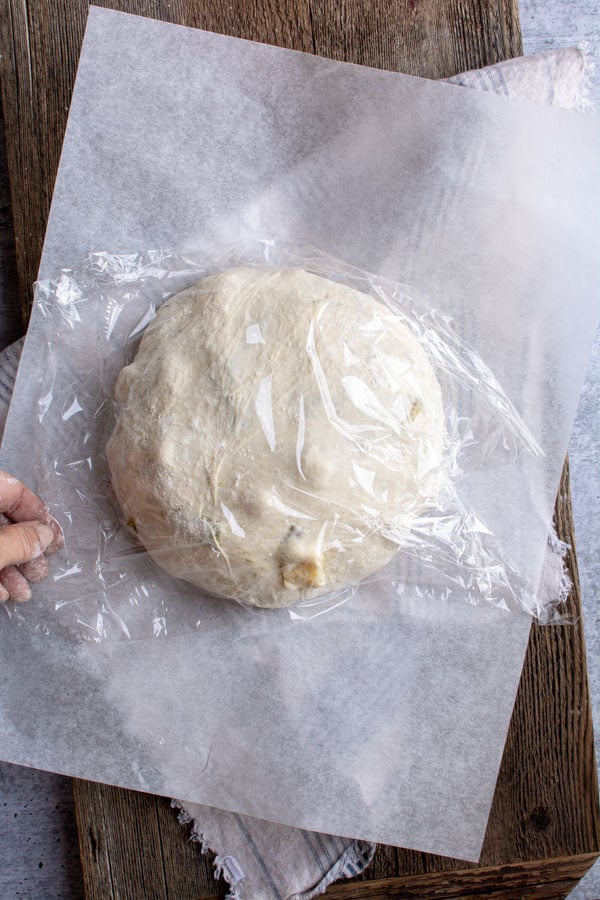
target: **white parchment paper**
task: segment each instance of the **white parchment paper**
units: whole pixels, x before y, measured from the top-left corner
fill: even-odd
[[[532,581],[539,579],[553,502],[595,324],[600,272],[600,128],[590,117],[463,91],[457,87],[366,69],[93,8],[90,14],[39,274],[45,278],[93,250],[130,251],[152,247],[221,246],[246,235],[308,242],[367,269],[416,285],[437,307],[454,316],[459,331],[482,352],[547,455],[472,477],[467,487],[473,502]],[[0,755],[17,762],[188,799],[294,825],[476,860],[480,850],[528,636],[529,620],[490,609],[420,603],[408,588],[391,617],[374,624],[343,616],[306,628],[289,623],[245,630],[243,617],[226,608],[206,616],[196,634],[164,640],[88,646],[26,633],[1,622],[0,657],[5,690],[0,700]],[[2,465],[35,486],[44,483],[28,445],[28,425],[35,416],[44,336],[38,308],[33,315],[2,450]],[[48,604],[60,594],[60,581],[43,590]]]

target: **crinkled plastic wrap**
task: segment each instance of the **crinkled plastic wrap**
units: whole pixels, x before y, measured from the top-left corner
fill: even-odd
[[[556,617],[558,600],[542,605],[489,529],[461,499],[461,479],[477,468],[511,465],[520,454],[542,452],[484,361],[453,332],[452,322],[432,309],[414,288],[384,281],[312,250],[265,241],[216,261],[160,251],[123,256],[94,252],[79,270],[63,270],[55,280],[37,283],[37,298],[47,323],[47,358],[41,361],[36,446],[38,469],[47,474],[40,489],[65,531],[64,557],[53,561],[51,576],[61,583],[62,599],[40,619],[40,606],[13,608],[12,617],[48,631],[62,627],[90,640],[173,635],[197,627],[203,604],[229,597],[252,615],[288,615],[306,621],[336,609],[364,579],[384,581],[386,596],[414,583],[429,597],[525,610],[545,622]]]

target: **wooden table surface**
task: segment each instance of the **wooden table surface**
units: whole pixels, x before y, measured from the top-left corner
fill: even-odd
[[[564,898],[600,853],[600,821],[582,625],[557,627],[533,627],[479,866],[393,847],[380,847],[369,871],[358,879],[331,886],[326,896],[345,898],[413,897],[426,898]],[[521,54],[521,42],[516,1],[504,0],[240,0],[96,0],[99,5],[359,63],[437,79]],[[88,6],[87,0],[4,0],[0,7],[1,75],[21,300],[26,321],[41,249]],[[183,900],[224,896],[227,886],[213,881],[210,857],[202,857],[196,845],[189,843],[166,799],[77,780],[74,786],[86,896],[100,900],[154,898]],[[559,536],[574,546],[568,474],[566,465],[555,509]],[[571,549],[568,560],[575,585],[568,604],[575,615],[581,610],[575,554]]]

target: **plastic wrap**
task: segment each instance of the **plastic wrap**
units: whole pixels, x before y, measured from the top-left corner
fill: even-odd
[[[461,481],[476,469],[511,465],[520,455],[543,452],[480,356],[454,333],[451,320],[430,308],[414,289],[373,276],[312,250],[264,241],[215,261],[161,251],[122,256],[94,252],[82,267],[36,285],[47,334],[47,359],[41,361],[36,446],[38,469],[47,474],[39,488],[66,532],[64,558],[54,562],[51,577],[61,583],[62,597],[52,612],[38,603],[11,613],[44,629],[65,628],[91,640],[173,634],[196,627],[209,594],[235,599],[243,606],[285,607],[292,619],[305,620],[330,612],[352,595],[361,579],[380,582],[386,597],[416,583],[429,599],[481,602],[523,610],[544,621],[556,619],[558,598],[542,605],[489,529],[461,497]]]

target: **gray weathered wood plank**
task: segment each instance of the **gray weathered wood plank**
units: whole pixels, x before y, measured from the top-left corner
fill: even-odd
[[[334,0],[311,0],[311,10],[316,54],[327,57],[429,78],[445,78],[471,68],[477,68],[522,54],[522,46],[517,2],[512,0],[479,3],[468,0],[432,0],[426,3],[415,0],[367,0],[361,3],[341,2]]]

